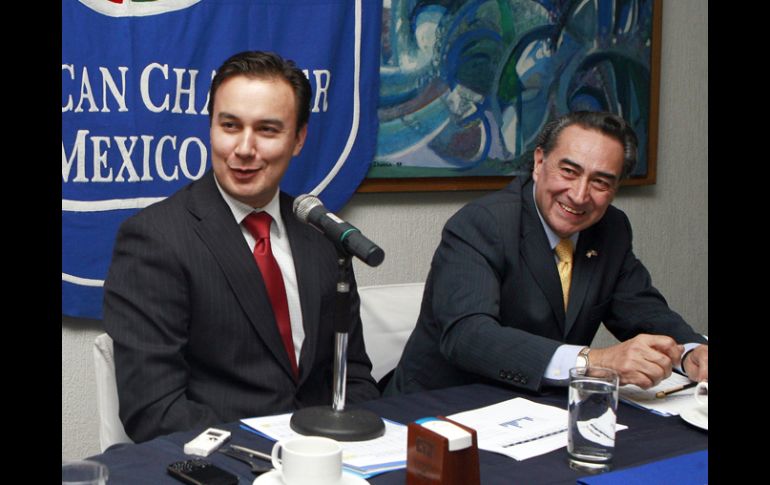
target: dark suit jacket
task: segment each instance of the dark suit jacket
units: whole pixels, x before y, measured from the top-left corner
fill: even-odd
[[[117,236],[112,262],[105,285],[104,325],[114,342],[121,419],[130,437],[138,442],[163,434],[255,416],[273,414],[307,406],[331,404],[334,345],[334,306],[338,274],[335,247],[313,228],[299,222],[291,212],[292,199],[281,192],[280,205],[293,256],[299,287],[305,335],[299,363],[299,381],[295,382],[259,269],[234,217],[216,187],[212,171],[160,203],[154,204],[124,222]],[[356,402],[379,397],[371,372],[371,364],[365,350],[358,310],[360,301],[352,281],[347,378],[347,401]]]
[[[680,342],[705,342],[679,315],[669,309],[664,299],[652,285],[649,273],[633,253],[631,227],[625,214],[611,206],[600,221],[580,234],[575,254],[568,310],[565,315],[560,281],[553,253],[535,208],[530,175],[516,178],[504,189],[465,206],[447,221],[427,279],[419,318],[385,395],[451,386],[481,381],[502,382],[532,390],[540,389],[546,368],[556,349],[563,343],[589,346],[601,322],[621,341],[642,333],[665,334]],[[597,256],[587,257],[588,250],[594,250]]]

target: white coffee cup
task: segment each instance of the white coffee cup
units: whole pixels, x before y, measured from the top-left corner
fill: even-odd
[[[708,411],[708,381],[699,382],[695,388],[694,397],[698,404],[705,408],[705,411]]]
[[[281,473],[283,481],[286,485],[337,485],[341,482],[342,474],[342,448],[338,442],[329,438],[313,436],[302,436],[280,441],[275,444],[272,450],[272,463],[275,469]]]

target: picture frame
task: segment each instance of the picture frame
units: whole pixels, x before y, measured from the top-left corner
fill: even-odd
[[[536,136],[545,123],[568,112],[581,109],[610,111],[623,116],[634,128],[639,138],[639,163],[624,185],[647,185],[656,183],[662,7],[661,0],[642,0],[636,3],[611,0],[552,2],[551,11],[535,0],[511,0],[505,12],[500,2],[470,1],[396,9],[397,1],[384,8],[380,68],[380,93],[378,147],[372,166],[357,193],[481,190],[496,190],[506,186],[514,177],[530,170]]]

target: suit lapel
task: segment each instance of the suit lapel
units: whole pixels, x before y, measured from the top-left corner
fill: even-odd
[[[289,376],[293,375],[290,363],[281,339],[266,289],[261,274],[245,239],[229,208],[216,187],[213,176],[213,172],[209,171],[200,181],[192,186],[187,210],[196,218],[195,231],[217,260],[236,297],[256,332]]]
[[[597,235],[599,231],[597,224],[581,232],[573,258],[573,265],[570,294],[564,332],[565,337],[568,335],[582,309],[586,294],[596,269],[602,249],[599,245],[600,239]]]
[[[550,249],[550,245],[535,208],[535,204],[532,192],[531,178],[523,181],[520,189],[523,203],[522,214],[522,231],[521,254],[524,262],[548,301],[552,309],[560,331],[564,332],[565,313],[560,279],[556,266],[553,253]]]
[[[319,339],[319,321],[321,309],[320,281],[319,266],[313,256],[318,253],[318,248],[313,246],[311,236],[315,230],[297,220],[292,211],[292,198],[281,192],[280,197],[281,213],[288,236],[293,258],[298,285],[305,337],[300,354],[299,369],[299,384],[301,385],[311,372],[315,361],[317,343]]]

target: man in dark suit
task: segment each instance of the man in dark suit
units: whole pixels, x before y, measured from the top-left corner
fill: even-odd
[[[170,432],[199,428],[246,417],[280,413],[311,405],[331,404],[336,284],[338,274],[336,248],[317,231],[299,222],[292,214],[292,198],[278,189],[291,158],[300,153],[306,137],[312,88],[300,69],[274,54],[254,51],[234,55],[222,64],[212,82],[209,105],[212,170],[165,200],[146,208],[123,223],[117,237],[111,267],[105,284],[104,325],[114,342],[121,419],[130,438],[140,442]],[[359,299],[352,281],[347,376],[348,403],[377,398],[379,394],[370,372],[372,366],[365,351],[358,309]],[[261,234],[252,224],[264,224]]]
[[[549,123],[539,137],[532,175],[518,177],[506,188],[467,205],[447,221],[427,279],[420,315],[385,395],[480,382],[500,382],[535,391],[545,385],[566,385],[570,367],[589,365],[612,368],[619,372],[621,384],[632,383],[647,389],[669,375],[673,368],[681,365],[692,380],[708,379],[708,347],[704,338],[683,321],[652,285],[649,273],[632,252],[631,226],[624,213],[610,205],[622,179],[628,175],[636,162],[637,137],[623,118],[607,113],[576,112]],[[602,322],[622,343],[605,348],[588,348]],[[573,256],[556,256],[554,248],[574,247]]]

